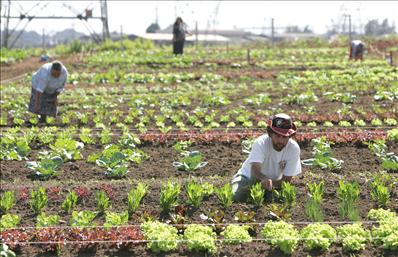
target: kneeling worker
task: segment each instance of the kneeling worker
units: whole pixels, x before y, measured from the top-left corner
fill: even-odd
[[[291,182],[292,178],[300,174],[301,172],[300,149],[299,145],[291,137],[295,134],[297,129],[290,116],[286,114],[278,114],[268,119],[267,133],[257,138],[254,143],[251,151],[248,157],[240,169],[234,177],[231,183],[235,201],[245,201],[248,197],[250,193],[250,187],[255,183],[260,182],[265,190],[270,191],[275,188],[280,188],[282,181]]]

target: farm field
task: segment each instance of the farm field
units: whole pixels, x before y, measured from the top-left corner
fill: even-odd
[[[398,87],[398,68],[390,65],[383,57],[369,53],[363,62],[348,61],[347,48],[342,44],[304,42],[275,45],[188,47],[184,56],[172,56],[168,47],[153,45],[150,41],[107,42],[81,53],[59,56],[70,72],[66,89],[59,97],[59,114],[57,118],[48,118],[45,124],[27,110],[31,89],[31,75],[41,64],[32,57],[1,64],[3,82],[0,86],[1,170],[0,238],[19,256],[348,256],[397,256],[398,252]],[[266,121],[269,116],[281,112],[289,114],[299,129],[295,139],[301,147],[302,174],[281,189],[262,196],[262,190],[253,188],[254,197],[246,202],[232,202],[229,183],[247,157],[254,139],[266,132]],[[11,78],[27,73],[16,81]]]

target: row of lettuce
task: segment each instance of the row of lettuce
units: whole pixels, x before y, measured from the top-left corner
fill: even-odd
[[[83,159],[82,149],[87,145],[100,145],[104,150],[92,154],[87,157],[87,162],[94,163],[105,170],[105,175],[109,178],[125,178],[129,170],[129,163],[139,164],[150,157],[138,148],[141,143],[140,137],[125,130],[116,138],[112,137],[111,130],[102,130],[98,138],[93,137],[89,129],[83,128],[81,133],[76,133],[76,129],[59,130],[55,127],[47,127],[41,130],[35,129],[19,131],[15,129],[9,130],[0,138],[0,160],[28,160],[31,150],[31,145],[42,150],[36,155],[36,161],[28,161],[25,166],[33,170],[35,176],[41,179],[47,179],[59,176],[63,163]],[[376,156],[381,168],[388,171],[398,171],[398,159],[397,155],[389,151],[386,139],[390,142],[398,142],[398,129],[391,129],[387,134],[377,135],[372,140],[364,141],[360,136],[361,143],[367,146]],[[326,137],[319,136],[311,139],[313,157],[307,160],[303,160],[303,164],[331,171],[341,170],[344,162],[333,157],[333,152],[331,146],[335,143]],[[173,164],[177,169],[189,172],[205,167],[205,157],[198,151],[193,151],[191,147],[195,140],[175,140],[174,148],[181,156]],[[254,139],[252,137],[241,141],[243,153],[249,153]],[[79,134],[78,140],[74,139]],[[314,135],[308,134],[309,138]]]
[[[335,228],[326,223],[317,223],[309,224],[300,230],[293,225],[284,221],[268,221],[260,227],[258,222],[259,232],[259,237],[252,237],[250,233],[254,231],[254,225],[230,224],[223,224],[221,231],[218,236],[213,225],[189,224],[180,229],[172,225],[153,220],[148,220],[140,225],[141,231],[133,229],[127,237],[117,236],[111,239],[117,242],[120,248],[124,242],[141,243],[146,242],[149,249],[156,253],[176,251],[181,246],[185,246],[188,251],[195,251],[211,253],[216,253],[219,246],[231,244],[247,244],[253,241],[260,241],[279,249],[286,254],[293,254],[301,242],[308,251],[317,250],[326,251],[334,244],[342,246],[345,252],[359,253],[371,245],[380,246],[387,250],[398,250],[398,221],[396,213],[382,209],[371,209],[368,214],[368,219],[376,221],[370,229],[366,229],[361,222],[342,225]],[[91,243],[91,246],[109,241],[109,237],[104,231],[110,231],[112,226],[107,226],[103,228],[94,228],[56,229],[46,228],[28,231],[19,239],[17,230],[6,230],[1,233],[3,243],[11,244],[13,248],[23,244],[24,240],[28,242],[41,241],[43,246],[48,249],[60,251],[67,240],[78,248]],[[86,237],[73,234],[90,235]],[[15,238],[10,238],[11,234]],[[90,233],[91,229],[94,233]],[[80,241],[76,239],[84,239]]]

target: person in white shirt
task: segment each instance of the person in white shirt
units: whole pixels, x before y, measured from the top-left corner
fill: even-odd
[[[29,106],[29,111],[36,114],[40,114],[40,122],[45,122],[47,115],[54,117],[57,115],[57,109],[58,101],[57,97],[64,89],[67,79],[68,74],[67,70],[60,61],[53,61],[55,62],[45,64],[37,71],[33,74],[32,79],[32,88]]]
[[[301,172],[300,149],[299,145],[291,137],[296,133],[297,129],[290,116],[284,113],[269,117],[267,129],[267,133],[257,138],[254,143],[251,151],[248,157],[242,165],[240,169],[235,175],[231,183],[235,201],[243,201],[247,199],[250,193],[250,187],[255,183],[260,182],[265,190],[270,191],[275,188],[279,188],[282,181],[291,182],[292,178],[300,174]]]
[[[353,40],[350,45],[350,50],[349,59],[360,60],[362,61],[363,60],[363,56],[365,49],[366,46],[365,45],[361,40]]]

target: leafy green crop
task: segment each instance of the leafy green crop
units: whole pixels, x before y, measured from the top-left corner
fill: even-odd
[[[220,233],[224,238],[224,243],[227,244],[235,244],[248,243],[252,241],[252,239],[248,231],[251,227],[247,225],[239,225],[231,224],[226,227],[224,231]]]
[[[283,221],[268,221],[264,226],[260,234],[266,239],[266,242],[270,243],[272,246],[280,248],[284,253],[288,254],[292,254],[298,245],[299,240],[298,235],[299,237],[299,233],[294,227],[294,226]]]
[[[17,226],[20,222],[21,218],[18,215],[14,214],[6,214],[2,216],[0,220],[0,232],[6,229],[13,228]]]
[[[203,200],[203,199],[206,194],[205,190],[202,185],[198,183],[195,181],[191,180],[185,185],[187,197],[187,203],[195,207],[196,208],[198,208]]]
[[[29,203],[31,208],[34,212],[35,214],[39,214],[47,205],[48,199],[47,194],[44,188],[42,187],[41,187],[37,190],[32,190],[31,195],[30,201]]]
[[[151,249],[154,253],[166,252],[171,251],[177,249],[178,245],[179,236],[178,235],[178,230],[173,226],[163,223],[156,221],[148,221],[141,224],[141,228],[143,232],[145,239],[148,240],[147,247]]]
[[[224,208],[228,208],[232,205],[233,201],[233,196],[232,187],[230,183],[227,183],[222,187],[215,190],[216,195],[219,200],[221,204]]]
[[[390,199],[390,193],[387,186],[386,186],[384,182],[377,177],[375,177],[375,178],[370,184],[371,192],[371,196],[372,200],[376,201],[377,205],[380,207],[386,207]]]
[[[345,182],[340,180],[339,183],[339,188],[337,188],[337,196],[340,201],[339,206],[339,212],[342,218],[344,218],[348,217],[350,220],[354,221],[358,221],[360,218],[358,209],[356,205],[357,201],[359,198],[360,192],[360,188],[357,182],[349,183],[350,182],[345,183]]]
[[[370,238],[370,232],[364,229],[363,228],[361,223],[355,223],[353,224],[348,224],[341,226],[336,229],[339,240],[342,244],[343,246],[343,250],[350,252],[353,251],[357,251],[365,249],[366,245]]]
[[[82,159],[82,155],[80,151],[84,146],[84,144],[80,142],[76,141],[72,139],[62,138],[60,138],[55,141],[54,145],[50,145],[50,147],[54,152],[56,155],[60,155],[63,159],[68,160],[77,160]]]
[[[56,215],[48,215],[48,216],[43,212],[37,216],[36,227],[37,228],[54,226],[59,224],[60,220],[60,216],[55,214]]]
[[[21,160],[26,159],[26,158],[29,154],[31,149],[30,148],[28,142],[23,138],[19,138],[16,136],[6,135],[1,137],[0,138],[0,160]]]
[[[169,180],[167,183],[162,186],[160,194],[160,204],[164,212],[169,212],[171,208],[177,204],[178,203],[178,199],[180,192],[181,188],[180,184],[176,183],[174,183]]]
[[[44,179],[47,179],[58,175],[59,171],[58,169],[60,168],[63,163],[63,160],[60,155],[48,153],[47,152],[42,154],[41,161],[37,162],[35,161],[27,162],[26,166],[36,172],[36,175]]]
[[[371,233],[373,241],[376,245],[382,245],[387,249],[397,249],[398,243],[397,239],[398,223],[398,219],[395,213],[393,214],[386,211],[379,211],[369,212],[368,216],[372,216],[378,218],[379,226],[373,226]]]
[[[321,169],[334,170],[340,170],[343,163],[343,161],[341,160],[337,160],[336,158],[332,157],[330,145],[332,143],[328,142],[327,143],[326,137],[321,137],[312,140],[314,158],[307,159],[302,161],[302,164],[311,166],[320,167]]]
[[[252,185],[252,187],[250,189],[250,196],[251,200],[255,205],[256,207],[260,207],[263,203],[264,199],[265,191],[263,188],[261,183],[259,182]]]
[[[194,151],[188,152],[190,151],[184,151],[186,152],[182,152],[183,157],[178,161],[180,162],[173,162],[173,166],[178,168],[176,169],[180,170],[185,171],[191,171],[196,170],[203,167],[207,165],[207,162],[202,162],[203,157],[199,151]]]
[[[128,208],[130,213],[131,213],[135,212],[138,208],[140,204],[141,201],[145,195],[148,189],[148,185],[145,184],[140,182],[141,183],[138,183],[136,188],[135,189],[131,189],[129,193],[128,194],[127,201],[128,199]]]
[[[284,204],[287,208],[291,208],[295,205],[296,201],[296,197],[297,191],[296,187],[292,184],[288,182],[282,181],[282,185],[281,192],[275,191],[278,197],[282,200]]]
[[[306,216],[310,218],[313,221],[318,222],[323,221],[323,213],[321,205],[322,204],[324,189],[324,181],[319,182],[321,183],[308,183],[308,185],[310,197],[305,206],[305,212]]]
[[[370,220],[381,221],[387,221],[391,219],[393,219],[397,217],[396,213],[389,210],[381,209],[372,209],[368,212],[368,216],[367,216]]]
[[[96,201],[96,205],[99,212],[100,213],[104,213],[109,207],[110,209],[110,200],[106,193],[102,190],[101,191],[97,191],[95,195]]]
[[[88,210],[84,210],[79,212],[75,211],[72,212],[72,216],[69,223],[72,227],[76,227],[83,226],[81,227],[88,226],[93,226],[93,221],[94,219],[97,215],[97,213]]]
[[[189,251],[206,251],[210,253],[215,253],[217,249],[216,244],[217,234],[213,231],[211,227],[203,225],[195,224],[191,224],[187,226],[184,232],[184,239],[187,240],[186,244]]]
[[[300,236],[304,242],[304,246],[308,249],[310,250],[315,249],[327,250],[330,246],[336,239],[336,234],[337,236],[335,229],[333,228],[328,224],[313,223],[315,224],[310,224],[301,230],[300,235]]]
[[[15,195],[13,191],[6,191],[1,195],[0,202],[0,209],[4,215],[6,213],[15,205]]]
[[[10,249],[9,248],[7,245],[2,243],[1,245],[0,243],[0,256],[7,257],[16,257],[16,254]],[[1,62],[3,62],[3,57],[1,57]]]
[[[70,191],[72,192],[69,192],[65,198],[65,199],[61,205],[61,209],[68,213],[70,213],[74,207],[75,206],[76,206],[78,198],[75,192],[74,191]]]
[[[127,210],[119,214],[114,212],[106,212],[104,227],[108,228],[111,227],[125,225],[127,225],[129,216]]]

